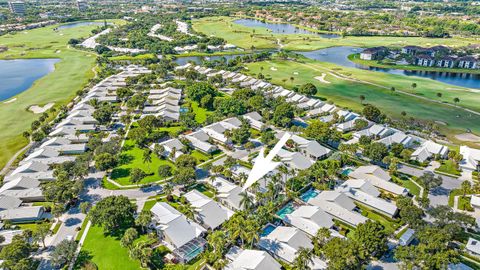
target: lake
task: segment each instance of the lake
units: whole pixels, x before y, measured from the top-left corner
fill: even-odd
[[[83,26],[94,25],[103,26],[104,24],[104,22],[96,22],[88,21],[85,21],[81,22],[75,22],[62,25],[59,26],[58,29],[65,29],[77,27]]]
[[[6,100],[30,88],[35,81],[43,77],[56,69],[54,66],[60,59],[18,59],[16,60],[0,60],[0,101]]]
[[[362,65],[353,62],[348,59],[348,55],[361,52],[364,49],[355,47],[342,46],[338,47],[334,47],[306,52],[296,52],[303,55],[308,58],[324,62],[333,63],[342,66],[352,68],[356,68],[398,75],[409,76],[414,76],[432,79],[441,82],[452,85],[469,88],[475,88],[480,89],[480,74],[473,74],[453,72],[420,71],[414,71],[391,68],[381,68]]]
[[[334,38],[338,38],[341,36],[337,34],[319,33],[296,27],[294,25],[286,23],[273,23],[263,22],[259,20],[249,19],[239,19],[234,21],[234,23],[242,25],[248,27],[261,27],[269,29],[272,33],[279,34],[300,34],[317,35],[321,37],[330,39]]]

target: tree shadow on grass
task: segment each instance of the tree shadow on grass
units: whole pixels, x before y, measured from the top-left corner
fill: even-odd
[[[119,155],[118,159],[118,163],[120,166],[123,165],[129,164],[136,158],[132,155],[123,153]]]
[[[91,262],[91,260],[93,257],[90,253],[90,252],[83,250],[81,250],[78,255],[77,259],[76,260],[74,269],[80,269],[89,262]]]
[[[115,180],[116,179],[122,178],[124,177],[128,177],[130,174],[131,169],[129,168],[117,168],[113,169],[111,174],[111,178]]]

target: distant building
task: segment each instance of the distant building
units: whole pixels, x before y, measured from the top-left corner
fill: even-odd
[[[87,1],[83,0],[77,0],[77,7],[79,11],[83,12],[87,10],[88,9],[88,5]]]
[[[423,55],[418,55],[415,59],[415,64],[421,66],[431,67],[434,66],[435,62],[434,58],[431,56],[427,54],[421,54]]]
[[[458,60],[458,68],[470,69],[474,69],[478,67],[477,59],[474,57],[470,56],[466,56],[464,57],[460,57]]]
[[[438,60],[436,64],[437,67],[448,68],[453,68],[455,65],[455,61],[457,60],[453,57],[446,56]]]
[[[11,12],[17,15],[21,15],[21,16],[25,15],[26,11],[25,4],[23,1],[15,1],[13,2],[8,2],[8,5]]]
[[[388,50],[386,47],[380,46],[382,47],[378,47],[368,48],[362,51],[360,55],[360,59],[365,60],[375,60],[383,58],[388,52]]]

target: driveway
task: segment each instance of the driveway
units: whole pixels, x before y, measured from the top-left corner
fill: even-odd
[[[439,174],[433,172],[435,176],[439,176],[444,180],[441,186],[437,188],[430,191],[429,197],[430,201],[430,205],[434,206],[441,205],[448,205],[448,200],[449,194],[452,189],[456,189],[460,187],[462,181],[456,178]],[[408,166],[404,164],[400,164],[398,171],[406,174],[418,177],[422,176],[426,172],[431,172],[431,171],[424,169],[420,169],[413,167]]]

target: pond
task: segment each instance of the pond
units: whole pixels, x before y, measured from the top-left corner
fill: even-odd
[[[270,23],[252,19],[239,19],[234,21],[234,23],[239,24],[243,26],[250,27],[261,27],[269,29],[272,33],[277,34],[300,34],[317,35],[323,38],[331,39],[341,37],[337,34],[327,33],[319,33],[300,28],[297,27],[291,24],[285,23]]]
[[[476,88],[480,89],[480,74],[474,74],[451,72],[423,71],[413,71],[390,68],[382,68],[367,66],[355,63],[349,60],[348,55],[361,52],[364,49],[355,47],[341,46],[339,47],[334,47],[306,52],[296,52],[303,55],[308,58],[324,62],[334,63],[341,66],[387,73],[396,75],[409,76],[414,76],[432,79],[441,82],[452,85],[469,88]]]
[[[84,26],[93,25],[103,26],[106,23],[102,22],[84,21],[82,22],[76,22],[64,24],[59,26],[58,29],[66,29],[71,28]]]
[[[6,100],[30,88],[35,81],[43,77],[55,69],[55,65],[60,59],[18,59],[16,60],[0,60],[0,101]]]

